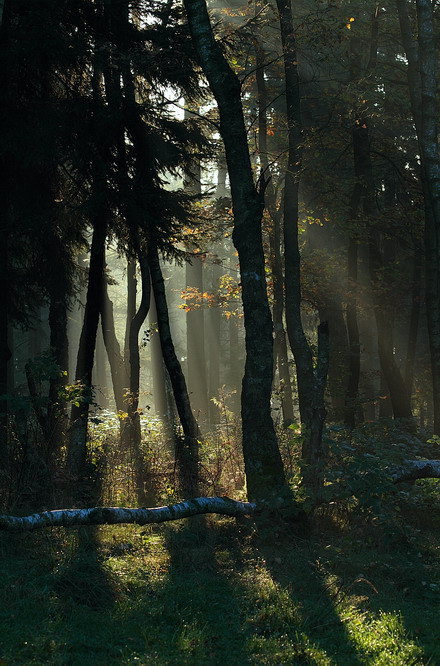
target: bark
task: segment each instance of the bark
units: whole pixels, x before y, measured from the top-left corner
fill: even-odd
[[[206,373],[207,365],[205,351],[205,314],[203,306],[203,297],[199,307],[186,313],[187,351],[187,369],[188,387],[191,397],[191,403],[198,420],[207,419],[209,407],[208,402],[208,393]],[[199,294],[204,294],[203,275],[203,263],[201,258],[195,256],[191,258],[191,263],[186,263],[186,287],[197,289]]]
[[[252,498],[264,497],[287,489],[283,467],[270,411],[270,403],[273,369],[273,347],[271,315],[267,295],[261,228],[263,205],[262,193],[257,191],[253,179],[242,106],[240,82],[226,61],[213,35],[205,0],[185,0],[185,6],[192,38],[200,63],[218,105],[220,120],[220,133],[224,143],[232,196],[234,219],[233,241],[239,255],[246,340],[246,361],[242,389],[241,405],[243,436],[243,449],[246,473],[248,496]]]
[[[372,283],[373,303],[378,339],[378,349],[381,368],[389,390],[394,417],[408,419],[412,418],[410,396],[394,355],[394,340],[391,308],[385,301],[383,280],[384,270],[390,266],[394,257],[386,257],[384,252],[380,251],[378,233],[375,229],[370,227],[369,234],[369,262],[370,276]],[[365,214],[371,218],[375,213],[374,196],[374,187],[370,154],[368,126],[365,121],[360,123],[357,130],[356,154],[355,159],[357,163],[357,177],[362,178],[363,196],[363,209]],[[386,241],[382,244],[386,245]]]
[[[110,299],[108,293],[107,282],[104,278],[102,293],[101,316],[101,321],[102,333],[109,363],[116,408],[117,412],[123,412],[127,411],[126,399],[124,395],[128,389],[129,382],[123,357],[122,356],[119,342],[116,335],[113,308],[113,303]]]
[[[167,401],[164,366],[157,326],[157,311],[154,296],[152,293],[149,319],[151,331],[150,332],[150,345],[151,363],[153,383],[153,394],[156,414],[164,421],[165,426],[171,425],[167,407]]]
[[[192,516],[211,513],[234,517],[254,515],[258,506],[254,503],[236,501],[226,497],[198,497],[174,505],[152,508],[97,507],[86,509],[64,509],[44,512],[22,517],[18,517],[7,515],[0,515],[0,531],[29,531],[46,527],[54,527],[58,526],[69,527],[82,525],[123,524],[132,524],[143,525],[170,521],[187,518]]]
[[[131,257],[127,257],[127,307],[126,324],[124,342],[124,357],[126,363],[129,358],[129,340],[131,323],[136,313],[137,284],[136,271],[136,260]]]
[[[135,244],[140,267],[142,290],[141,301],[138,309],[130,324],[129,335],[129,364],[130,368],[129,422],[130,442],[133,452],[138,500],[141,504],[145,503],[152,489],[147,491],[145,485],[147,472],[145,462],[141,450],[141,431],[139,405],[140,373],[139,334],[148,313],[150,306],[151,289],[150,272],[147,258],[140,247],[136,238]]]
[[[437,108],[437,53],[432,4],[430,0],[416,0],[418,32],[421,102],[421,112],[419,140],[423,177],[425,206],[425,251],[426,273],[426,300],[433,389],[434,423],[434,432],[440,435],[440,157],[438,145]]]
[[[265,197],[266,206],[272,222],[272,227],[269,231],[270,255],[270,263],[272,275],[273,303],[272,309],[274,332],[274,355],[278,368],[281,390],[281,401],[283,417],[283,423],[288,424],[293,423],[295,418],[294,414],[292,394],[292,386],[289,369],[286,336],[283,319],[284,309],[284,294],[283,285],[284,281],[281,252],[281,216],[276,204],[276,194],[273,186],[272,177],[268,156],[267,133],[267,113],[268,99],[264,74],[264,54],[257,44],[256,49],[256,78],[258,98],[258,149],[261,167],[267,181]]]
[[[406,461],[397,469],[391,470],[391,476],[394,482],[397,483],[408,481],[413,481],[424,478],[440,478],[440,460],[409,460],[411,461]]]
[[[55,377],[51,377],[49,387],[48,418],[49,438],[48,443],[50,456],[60,449],[63,444],[67,431],[68,423],[67,406],[65,401],[60,399],[60,393],[66,386],[68,378],[69,343],[67,333],[67,293],[51,293],[49,309],[50,345],[55,362],[59,369]]]
[[[347,258],[347,271],[348,285],[346,315],[347,331],[349,344],[348,359],[348,378],[345,402],[345,422],[348,427],[352,429],[356,426],[358,409],[360,370],[360,340],[358,318],[358,299],[357,295],[358,287],[358,241],[352,237],[349,240]],[[352,196],[351,215],[353,219],[354,205],[354,195],[358,196],[358,187],[356,183],[353,198]]]
[[[0,321],[0,462],[2,466],[6,465],[8,424],[8,402],[7,398],[8,388],[8,364],[12,356],[8,341],[8,251],[7,246],[8,242],[6,225],[8,224],[6,216],[5,206],[0,202],[2,218],[0,223],[1,227],[2,239],[0,245],[0,310],[1,314]]]
[[[324,396],[329,360],[329,332],[327,323],[321,323],[318,332],[318,357],[316,371],[314,370],[312,351],[305,335],[301,319],[301,283],[300,266],[301,262],[298,239],[298,200],[301,163],[301,146],[302,136],[301,103],[294,27],[290,0],[277,0],[283,50],[283,57],[285,77],[288,136],[288,154],[284,193],[284,228],[286,321],[289,340],[296,364],[300,415],[306,431],[302,449],[302,457],[304,462],[303,479],[306,485],[317,492],[322,482],[321,473],[326,452],[322,439],[323,426],[326,415]]]
[[[90,262],[86,304],[79,346],[75,379],[81,388],[81,392],[77,405],[73,404],[71,414],[70,437],[67,460],[67,472],[74,478],[80,478],[84,470],[86,458],[87,424],[90,405],[93,399],[92,376],[97,331],[102,304],[102,284],[104,276],[105,256],[105,243],[107,232],[107,223],[105,215],[93,219],[94,224],[90,255]]]
[[[221,344],[220,346],[221,335],[222,317],[220,305],[215,305],[207,309],[206,315],[207,331],[209,370],[208,381],[209,411],[209,420],[210,424],[215,424],[220,422],[220,412],[218,407],[212,400],[212,398],[218,399],[220,386],[220,364]],[[210,283],[210,289],[213,294],[218,293],[219,283],[219,279],[222,274],[221,267],[215,264],[212,267]]]
[[[178,440],[176,444],[176,460],[181,473],[182,490],[187,495],[193,494],[198,485],[198,443],[201,437],[198,425],[192,410],[185,379],[180,363],[176,355],[171,333],[164,282],[159,260],[157,249],[150,244],[148,250],[148,260],[150,268],[151,280],[156,307],[158,328],[163,358],[170,380],[179,417],[183,432],[183,440]]]
[[[412,396],[414,377],[415,361],[417,346],[418,329],[420,316],[421,302],[421,282],[422,260],[422,255],[419,249],[414,252],[413,265],[413,275],[411,293],[411,306],[408,330],[408,338],[405,369],[405,383],[409,395]]]
[[[381,368],[389,391],[394,417],[408,419],[412,418],[410,394],[395,359],[394,350],[394,339],[391,318],[389,308],[385,307],[378,293],[381,288],[380,279],[384,266],[377,244],[377,240],[373,232],[370,232],[369,250],[370,272],[373,283],[373,292],[374,310],[378,336],[378,349]]]

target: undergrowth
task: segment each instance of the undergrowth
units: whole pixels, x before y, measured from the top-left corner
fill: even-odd
[[[89,666],[112,665],[201,665],[239,666],[243,664],[340,666],[440,664],[440,505],[436,480],[400,487],[390,495],[379,488],[388,471],[385,464],[374,471],[379,449],[391,448],[388,461],[398,463],[402,456],[393,444],[402,441],[396,430],[375,432],[372,426],[348,440],[342,430],[332,434],[333,449],[327,484],[339,485],[339,493],[311,516],[309,534],[301,536],[284,524],[256,525],[253,520],[202,517],[156,526],[111,526],[49,530],[28,534],[0,534],[0,665],[44,664]],[[130,453],[117,450],[111,428],[99,421],[91,432],[91,461],[102,474],[101,500],[134,504],[133,474]],[[235,435],[228,437],[219,430],[202,446],[202,484],[207,492],[243,497],[242,466]],[[178,498],[171,448],[167,457],[161,447],[161,432],[150,424],[144,435],[144,445],[159,501]],[[300,437],[293,428],[282,438],[282,450],[294,488],[299,470],[287,464],[296,458]],[[357,455],[362,464],[359,479],[351,480],[348,476]],[[412,435],[405,446],[416,446]]]

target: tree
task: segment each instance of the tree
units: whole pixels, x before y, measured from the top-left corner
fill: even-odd
[[[240,82],[228,64],[215,40],[204,0],[186,0],[185,5],[190,30],[199,61],[217,103],[220,117],[220,132],[224,143],[231,188],[234,218],[233,240],[239,256],[246,340],[246,364],[242,388],[241,409],[243,433],[243,449],[246,471],[247,489],[249,498],[266,497],[286,489],[283,468],[270,411],[270,401],[273,367],[272,323],[267,295],[261,231],[261,222],[264,203],[264,178],[259,184],[259,190],[254,184],[249,154],[240,93]]]

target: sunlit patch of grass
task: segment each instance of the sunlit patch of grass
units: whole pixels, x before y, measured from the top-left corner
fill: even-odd
[[[361,613],[357,610],[350,609],[342,614],[345,621],[351,638],[364,654],[364,662],[373,666],[407,666],[426,663],[423,658],[425,652],[409,636],[405,629],[402,616],[398,613],[390,613],[380,612],[376,618],[370,616],[366,613]]]
[[[435,588],[440,570],[440,546],[436,532],[424,538],[419,534],[416,542],[396,535],[399,550],[383,546],[383,533],[377,528],[372,532],[362,528],[317,532],[304,540],[285,535],[260,538],[250,522],[245,526],[225,517],[148,527],[128,526],[107,526],[68,531],[60,529],[28,535],[1,536],[0,627],[0,658],[9,665],[44,664],[83,666],[136,665],[240,666],[244,664],[342,666],[411,666],[440,663],[438,617],[440,594]]]

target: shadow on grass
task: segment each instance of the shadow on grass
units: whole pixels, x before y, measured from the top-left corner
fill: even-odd
[[[440,609],[440,570],[438,554],[438,535],[440,531],[440,518],[422,510],[411,512],[402,504],[402,513],[395,521],[390,515],[383,524],[353,525],[348,534],[342,534],[337,542],[330,533],[329,540],[331,544],[324,553],[329,567],[342,582],[340,596],[357,595],[363,608],[368,611],[372,618],[385,619],[382,627],[377,625],[375,630],[380,634],[389,626],[390,633],[394,632],[396,641],[401,643],[400,663],[429,664],[440,663],[440,627],[438,620]],[[411,644],[418,647],[417,660],[404,656],[404,646],[411,653]]]
[[[170,568],[167,582],[168,592],[174,599],[174,611],[177,622],[173,640],[175,653],[180,659],[175,663],[188,664],[249,664],[241,605],[239,601],[240,590],[235,588],[227,572],[240,570],[242,566],[242,555],[239,545],[239,529],[234,521],[216,524],[203,517],[188,520],[182,528],[174,526],[167,530],[166,547],[170,555]]]
[[[329,583],[327,572],[321,565],[318,551],[314,551],[313,546],[308,537],[304,539],[287,534],[283,528],[278,532],[276,528],[270,531],[262,530],[255,544],[268,572],[281,593],[287,594],[292,606],[297,609],[297,628],[287,634],[296,646],[295,660],[288,663],[301,664],[330,663],[326,660],[331,659],[331,663],[340,666],[360,666],[366,663],[364,653],[353,641],[335,605],[335,598]]]
[[[239,666],[246,664],[269,664],[360,666],[367,663],[428,664],[427,655],[438,655],[428,645],[428,631],[435,635],[436,621],[434,615],[424,624],[426,594],[435,594],[431,587],[416,599],[412,592],[425,578],[425,561],[418,555],[419,542],[392,542],[388,554],[379,550],[380,531],[370,538],[364,529],[324,533],[301,540],[274,528],[256,533],[252,521],[196,518],[180,523],[147,527],[119,526],[68,531],[61,529],[33,535],[16,535],[3,548],[0,608],[0,657],[8,663],[101,666],[113,664]],[[401,613],[402,621],[412,633],[421,622],[422,634],[415,637],[425,648],[426,660],[374,661],[374,652],[345,627],[356,630],[356,623],[346,622],[342,601],[351,596],[361,616],[365,609],[373,619],[381,613]],[[360,623],[360,631],[369,630]]]

